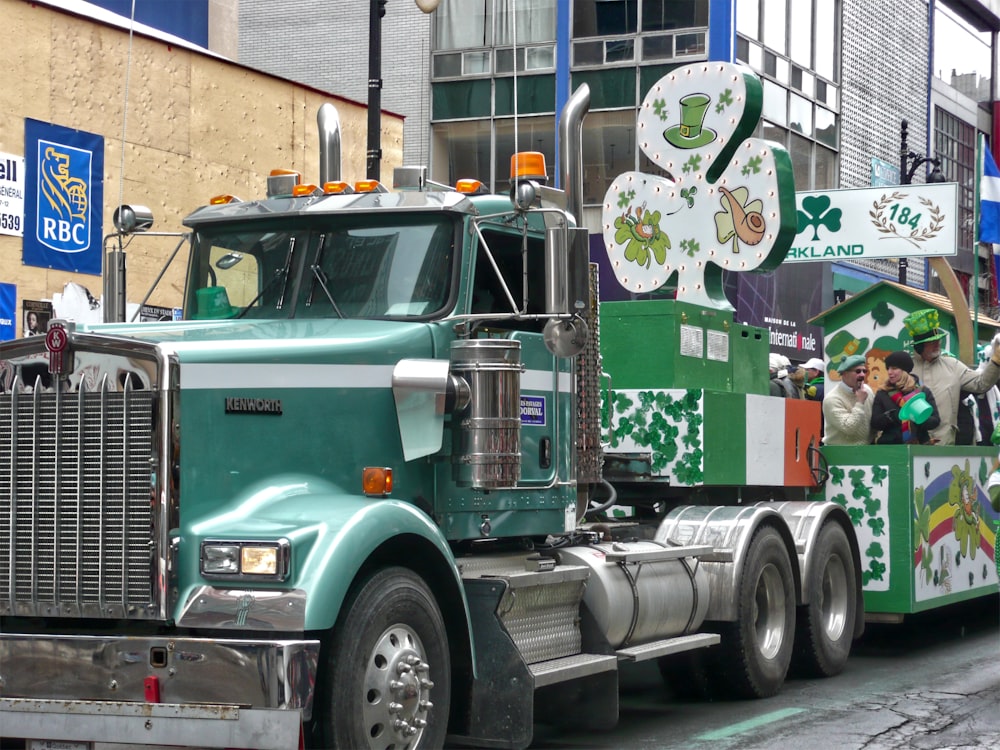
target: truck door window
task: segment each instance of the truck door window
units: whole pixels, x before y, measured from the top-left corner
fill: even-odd
[[[477,251],[471,310],[473,314],[494,313],[500,318],[512,316],[516,313],[539,314],[544,312],[544,240],[528,237],[526,267],[522,250],[522,235],[483,230],[483,235],[499,271],[499,276],[481,243]],[[545,321],[521,321],[507,326],[521,330],[541,330]],[[504,283],[516,306],[513,310],[504,288]],[[525,310],[525,278],[527,282],[527,306]]]

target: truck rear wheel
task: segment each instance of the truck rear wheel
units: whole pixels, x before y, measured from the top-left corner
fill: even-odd
[[[345,614],[339,619],[326,663],[328,702],[319,718],[323,724],[326,746],[352,750],[357,748],[410,750],[442,747],[446,736],[450,699],[450,664],[444,620],[432,594],[423,580],[407,569],[393,567],[380,570],[363,583],[345,605]]]
[[[852,551],[845,532],[839,524],[833,522],[825,524],[818,537],[806,583],[810,596],[810,603],[803,607],[798,620],[794,660],[795,668],[798,673],[811,676],[832,676],[840,673],[847,661],[853,639],[856,617],[857,589]]]
[[[784,681],[791,661],[795,620],[795,596],[792,569],[788,551],[778,531],[768,526],[762,526],[755,533],[749,547],[737,594],[737,620],[731,623],[722,623],[720,647],[715,654],[720,678],[718,687],[737,697],[762,698],[777,694]]]

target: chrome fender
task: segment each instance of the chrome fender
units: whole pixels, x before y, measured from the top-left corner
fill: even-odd
[[[712,621],[735,621],[739,586],[749,545],[755,531],[764,523],[777,529],[786,545],[792,565],[795,591],[801,591],[800,567],[792,534],[785,519],[776,511],[774,505],[763,505],[749,506],[681,506],[671,511],[660,524],[655,535],[655,540],[669,546],[710,545],[714,551],[699,557],[699,566],[704,567],[708,575],[709,585],[709,605],[705,620]]]

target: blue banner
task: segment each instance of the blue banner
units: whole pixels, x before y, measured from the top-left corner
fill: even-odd
[[[103,173],[104,141],[102,136],[25,118],[25,224],[23,242],[23,264],[96,275],[102,272]]]
[[[0,283],[0,341],[13,340],[15,337],[15,330],[14,315],[16,299],[16,285],[7,283]]]

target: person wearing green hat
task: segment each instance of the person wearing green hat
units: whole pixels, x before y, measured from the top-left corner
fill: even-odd
[[[823,402],[824,432],[824,444],[829,445],[862,445],[871,443],[875,434],[871,422],[874,393],[864,381],[868,373],[865,356],[858,354],[852,354],[841,359],[837,366],[837,371],[841,377],[840,382],[826,392]]]
[[[875,442],[879,444],[929,444],[934,442],[929,432],[940,424],[940,418],[932,392],[923,385],[912,374],[914,363],[912,358],[906,351],[892,351],[885,359],[887,370],[887,381],[886,388],[877,392],[872,409],[872,426],[878,433]],[[924,400],[926,413],[910,417],[905,406],[910,403],[912,410],[919,393]]]
[[[907,332],[912,339],[912,347],[916,355],[912,372],[935,396],[941,423],[930,432],[930,437],[941,445],[954,445],[956,440],[961,392],[979,394],[986,392],[1000,380],[1000,333],[995,336],[992,343],[993,354],[990,360],[979,370],[968,367],[958,359],[942,353],[941,340],[947,335],[939,326],[939,315],[936,309],[922,309],[909,314],[902,320]]]

